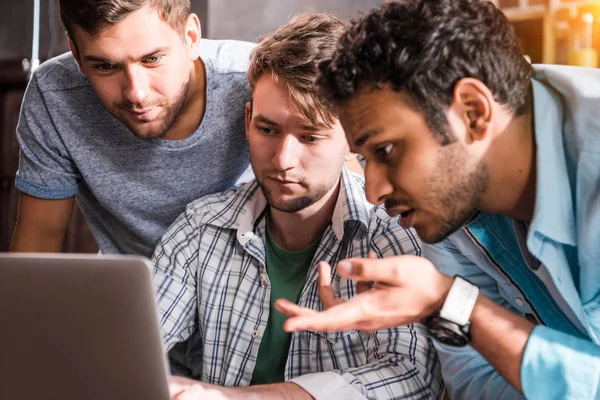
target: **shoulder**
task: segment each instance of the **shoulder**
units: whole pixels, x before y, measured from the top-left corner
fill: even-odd
[[[52,91],[67,90],[82,87],[90,87],[89,82],[85,76],[79,72],[77,65],[71,53],[69,52],[50,59],[42,64],[34,73],[35,79],[41,92]]]
[[[230,219],[229,223],[234,226],[237,222],[234,217],[226,218],[232,215],[239,215],[247,203],[248,198],[254,194],[254,189],[258,184],[253,180],[247,183],[237,185],[225,191],[212,194],[201,197],[187,205],[184,214],[189,222],[196,227],[212,224],[218,221],[218,225],[229,225],[223,221],[225,218]]]
[[[250,62],[250,55],[255,46],[255,43],[235,40],[217,40],[203,39],[200,43],[200,56],[205,63],[210,63],[215,73],[220,74],[242,74],[245,78]]]
[[[577,141],[579,150],[600,152],[600,123],[597,116],[600,105],[600,69],[569,66],[549,65],[534,65],[535,74],[534,79],[553,89],[559,95],[561,99],[565,116],[564,134],[567,141]]]

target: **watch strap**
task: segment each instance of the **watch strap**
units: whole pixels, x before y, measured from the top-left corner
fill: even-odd
[[[456,276],[439,314],[442,318],[455,323],[461,326],[467,325],[479,294],[479,288],[475,285],[459,276]]]

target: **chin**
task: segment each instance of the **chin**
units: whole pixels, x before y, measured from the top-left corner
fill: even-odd
[[[159,138],[164,136],[166,132],[161,129],[161,124],[155,120],[147,122],[135,124],[131,124],[127,125],[129,129],[136,137],[144,139],[148,139]]]
[[[435,227],[435,229],[423,229],[420,227],[415,225],[414,228],[417,233],[419,237],[424,243],[431,244],[435,244],[440,242],[446,239],[458,230],[459,230],[461,226],[451,229],[444,229],[441,227]]]

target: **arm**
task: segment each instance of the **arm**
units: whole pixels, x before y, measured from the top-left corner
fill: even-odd
[[[534,327],[525,320],[480,294],[472,314],[472,347],[487,358],[493,368],[514,386],[523,389],[527,398],[595,398],[599,394],[600,368],[600,348],[592,342],[567,335],[543,326]],[[380,260],[352,259],[342,261],[338,265],[339,274],[348,279],[378,282],[373,288],[345,302],[320,313],[299,307],[292,303],[278,300],[278,309],[290,316],[284,325],[286,331],[307,330],[343,330],[354,329],[371,330],[420,320],[440,309],[452,284],[452,279],[438,272],[427,259],[409,256],[400,256]],[[473,392],[485,390],[479,375],[479,382]],[[468,390],[468,375],[463,373],[464,381]],[[497,393],[489,392],[491,397],[497,398]],[[405,308],[396,305],[405,304]]]
[[[474,342],[469,346],[462,348],[453,347],[434,342],[442,363],[442,372],[451,398],[483,398],[516,399],[524,397],[474,348]],[[423,244],[423,255],[433,263],[437,269],[446,275],[451,276],[459,275],[480,287],[480,294],[494,301],[506,308],[511,308],[499,293],[496,281],[459,252],[448,239],[436,245]],[[505,332],[505,324],[495,325],[485,321],[481,326],[486,329],[495,331],[494,335],[505,335],[512,338],[512,332]],[[471,332],[474,340],[478,330],[472,320]]]
[[[479,295],[471,316],[472,328],[472,346],[495,367],[498,372],[529,398],[560,399],[596,399],[600,393],[600,347],[592,342],[562,333],[544,326],[536,326],[483,296]]]
[[[482,290],[471,315],[472,347],[477,351],[470,361],[460,356],[454,358],[454,362],[461,363],[457,359],[464,359],[463,364],[454,366],[457,373],[462,368],[488,362],[493,369],[485,373],[477,372],[475,382],[468,376],[463,376],[462,383],[463,387],[478,386],[481,393],[501,393],[507,398],[515,398],[517,394],[511,394],[508,388],[501,384],[502,376],[528,398],[567,398],[571,399],[596,398],[599,392],[600,368],[600,347],[589,341],[570,336],[544,326],[536,326],[519,315],[499,296],[497,289],[493,290],[473,271],[478,269],[461,255],[448,240],[439,245],[425,247],[424,252],[439,270],[449,275],[460,274],[478,285]],[[452,264],[451,259],[462,264],[458,269]]]
[[[411,324],[400,327],[376,331],[370,334],[361,333],[367,353],[366,363],[357,367],[304,375],[291,380],[302,387],[316,399],[344,398],[350,400],[379,399],[419,399],[423,398],[440,399],[443,389],[443,384],[439,359],[423,326],[419,324]],[[343,350],[347,353],[352,353],[352,348],[348,347]]]
[[[312,397],[305,391],[297,385],[293,383],[280,383],[265,385],[259,385],[247,387],[222,387],[192,380],[180,377],[171,377],[169,384],[170,391],[173,400],[280,400],[284,399],[291,400],[312,400]]]
[[[61,252],[63,241],[71,216],[74,203],[74,197],[57,200],[49,200],[36,198],[21,192],[19,200],[18,216],[10,250],[14,252]]]
[[[439,398],[443,389],[440,362],[424,327],[419,324],[411,324],[388,329],[379,330],[370,334],[363,332],[358,333],[368,357],[364,364],[352,369],[337,370],[301,376],[291,380],[303,387],[317,399],[340,398],[354,399],[423,398]],[[370,229],[372,233],[369,242],[370,258],[387,257],[402,254],[420,254],[420,243],[413,230],[404,230],[396,219],[383,223],[375,217]],[[318,288],[320,299],[326,309],[342,303],[342,299],[336,297],[331,284],[331,268],[323,261],[319,266]],[[339,350],[338,357],[343,358],[345,354],[352,353],[354,349],[349,344]],[[358,281],[356,288],[360,293],[364,290]],[[349,286],[355,283],[345,281]]]
[[[511,399],[521,397],[516,388],[528,398],[596,398],[600,376],[600,348],[591,342],[566,335],[544,326],[536,326],[519,315],[499,294],[495,281],[460,253],[450,241],[446,241],[436,245],[424,245],[424,255],[442,272],[449,276],[460,275],[478,285],[481,291],[471,316],[472,347],[460,349],[437,345],[443,363],[444,373],[451,393],[457,397],[502,398]]]
[[[62,250],[62,243],[73,209],[74,197],[78,192],[78,185],[81,177],[47,109],[43,95],[38,86],[37,74],[34,75],[27,88],[22,105],[16,134],[19,145],[19,165],[15,185],[20,192],[18,216],[10,251],[33,252],[58,252]]]
[[[156,247],[152,260],[154,265],[153,276],[157,297],[157,307],[160,324],[166,349],[170,350],[175,344],[186,341],[190,336],[195,326],[197,309],[196,282],[196,273],[199,244],[199,230],[188,215],[186,209],[176,220],[167,231]]]
[[[368,336],[364,342],[369,344],[367,362],[359,367],[342,370],[334,370],[303,375],[284,383],[280,383],[245,387],[220,387],[177,377],[171,385],[172,392],[177,392],[177,387],[182,393],[181,397],[175,396],[176,400],[213,399],[234,400],[239,399],[308,400],[312,399],[325,400],[336,398],[348,400],[383,399],[406,398],[404,399],[440,398],[443,386],[439,365],[439,360],[422,326],[418,325],[378,331]],[[352,347],[342,349],[348,353],[352,353]],[[187,385],[183,388],[179,387],[182,382]]]

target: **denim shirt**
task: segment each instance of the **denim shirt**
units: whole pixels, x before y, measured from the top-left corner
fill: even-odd
[[[450,276],[459,275],[478,285],[485,296],[520,315],[530,314],[540,322],[534,329],[526,345],[521,367],[522,386],[526,399],[594,399],[600,397],[600,212],[600,70],[561,66],[535,66],[536,73],[533,86],[535,137],[537,148],[536,195],[534,217],[529,226],[504,216],[482,213],[470,223],[441,243],[423,246],[423,254],[433,262],[439,270]],[[496,398],[516,399],[522,397],[490,364],[471,347],[457,348],[436,344],[442,361],[444,379],[453,398],[463,399]]]

